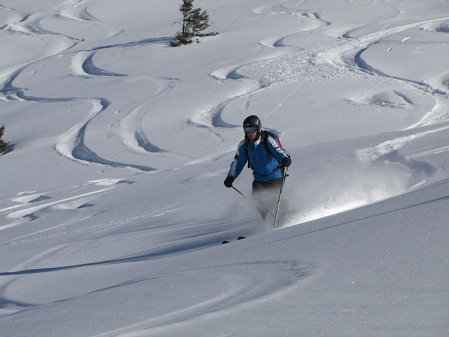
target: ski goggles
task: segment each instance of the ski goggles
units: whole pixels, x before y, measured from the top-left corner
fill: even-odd
[[[245,127],[244,130],[245,133],[250,133],[259,131],[258,130],[258,128],[256,127]]]

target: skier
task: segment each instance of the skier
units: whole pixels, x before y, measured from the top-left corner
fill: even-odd
[[[245,137],[239,144],[228,174],[224,182],[225,187],[231,188],[234,181],[240,174],[247,162],[249,167],[253,170],[254,180],[252,184],[252,196],[257,208],[264,220],[269,214],[273,215],[277,199],[280,193],[283,182],[283,176],[285,168],[290,166],[291,162],[291,158],[287,151],[282,148],[275,135],[262,129],[261,121],[257,116],[251,115],[244,120],[243,126]]]

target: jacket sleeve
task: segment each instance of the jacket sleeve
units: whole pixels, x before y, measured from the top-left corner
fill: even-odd
[[[231,164],[228,176],[232,176],[235,180],[237,178],[245,166],[247,162],[248,159],[244,149],[245,140],[242,140],[239,144],[233,161]]]
[[[273,137],[269,135],[267,138],[267,144],[272,153],[276,160],[280,163],[283,159],[287,157],[290,158],[290,154],[278,144],[278,143]]]

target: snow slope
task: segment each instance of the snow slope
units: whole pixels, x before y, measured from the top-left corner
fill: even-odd
[[[207,10],[219,35],[201,39],[199,43],[172,49],[167,45],[177,29],[179,1],[104,0],[0,1],[0,125],[6,124],[5,140],[10,142],[13,150],[1,157],[0,217],[0,337],[45,336],[408,336],[447,336],[449,331],[447,234],[448,177],[449,2],[440,0],[342,0],[226,1],[196,0],[194,5]],[[278,132],[293,159],[282,198],[290,212],[275,232],[262,220],[250,202],[222,184],[242,135],[241,122],[249,114],[257,114],[265,127]],[[245,196],[250,196],[251,173],[246,169],[234,184]],[[245,241],[235,241],[238,235],[249,236]]]

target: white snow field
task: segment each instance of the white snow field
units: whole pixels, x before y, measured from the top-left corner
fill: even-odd
[[[208,11],[215,36],[200,38],[199,43],[173,48],[167,45],[179,28],[181,0],[0,0],[0,125],[6,125],[4,140],[10,142],[10,151],[0,157],[0,337],[276,336],[363,337],[449,337],[449,117],[449,0],[196,0],[193,5]],[[243,137],[242,120],[248,115],[257,114],[266,128],[278,132],[293,161],[282,197],[282,206],[289,209],[276,230],[262,220],[251,202],[223,184],[238,143]],[[251,172],[246,168],[234,184],[247,198],[251,196]]]

